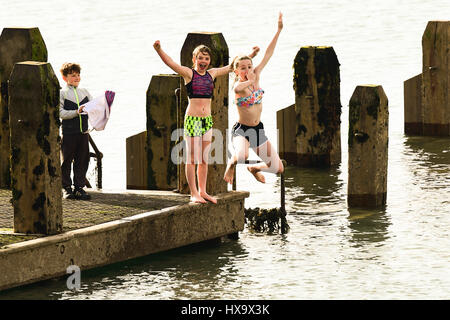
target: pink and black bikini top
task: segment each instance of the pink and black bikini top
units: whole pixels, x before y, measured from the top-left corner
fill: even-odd
[[[197,71],[193,70],[192,80],[186,85],[187,93],[189,98],[212,98],[213,95],[214,83],[212,76],[207,71],[204,75],[200,75]]]

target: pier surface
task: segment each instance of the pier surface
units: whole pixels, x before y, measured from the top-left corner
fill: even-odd
[[[92,197],[91,201],[63,200],[63,233],[50,236],[17,234],[13,233],[13,208],[10,202],[12,191],[1,189],[0,194],[0,290],[55,277],[66,275],[68,266],[74,265],[84,270],[118,262],[203,241],[209,240],[236,233],[244,229],[244,199],[249,196],[248,192],[228,192],[217,195],[218,204],[190,204],[188,195],[165,191],[147,191],[105,192],[89,191]]]

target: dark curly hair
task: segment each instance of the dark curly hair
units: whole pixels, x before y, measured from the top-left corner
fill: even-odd
[[[80,73],[81,69],[80,65],[75,63],[64,63],[61,68],[60,71],[63,76],[66,76],[74,72],[76,73]]]

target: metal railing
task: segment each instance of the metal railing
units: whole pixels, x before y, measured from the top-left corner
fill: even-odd
[[[96,158],[97,166],[96,164],[97,178],[97,184],[96,184],[98,189],[102,189],[102,161],[103,155],[99,150],[95,143],[90,135],[91,134],[88,134],[89,142],[95,153],[91,152],[89,153],[90,157]],[[86,177],[86,185],[88,188],[92,188],[92,187],[90,183]]]
[[[281,211],[285,213],[286,212],[285,207],[285,181],[284,170],[280,175],[280,189],[281,187],[280,194],[281,192],[280,198],[280,207]],[[252,164],[263,163],[263,161],[259,160],[245,160],[245,162],[243,163],[237,163],[240,164]],[[234,172],[234,176],[232,190],[236,192],[236,169]],[[282,159],[283,166],[286,167],[287,164],[285,160]]]

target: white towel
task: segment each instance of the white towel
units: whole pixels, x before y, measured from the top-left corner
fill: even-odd
[[[105,126],[109,119],[110,115],[110,107],[107,102],[105,94],[97,97],[85,104],[84,103],[84,108],[82,113],[88,114],[88,119],[90,124],[95,130],[99,131],[104,130]]]

